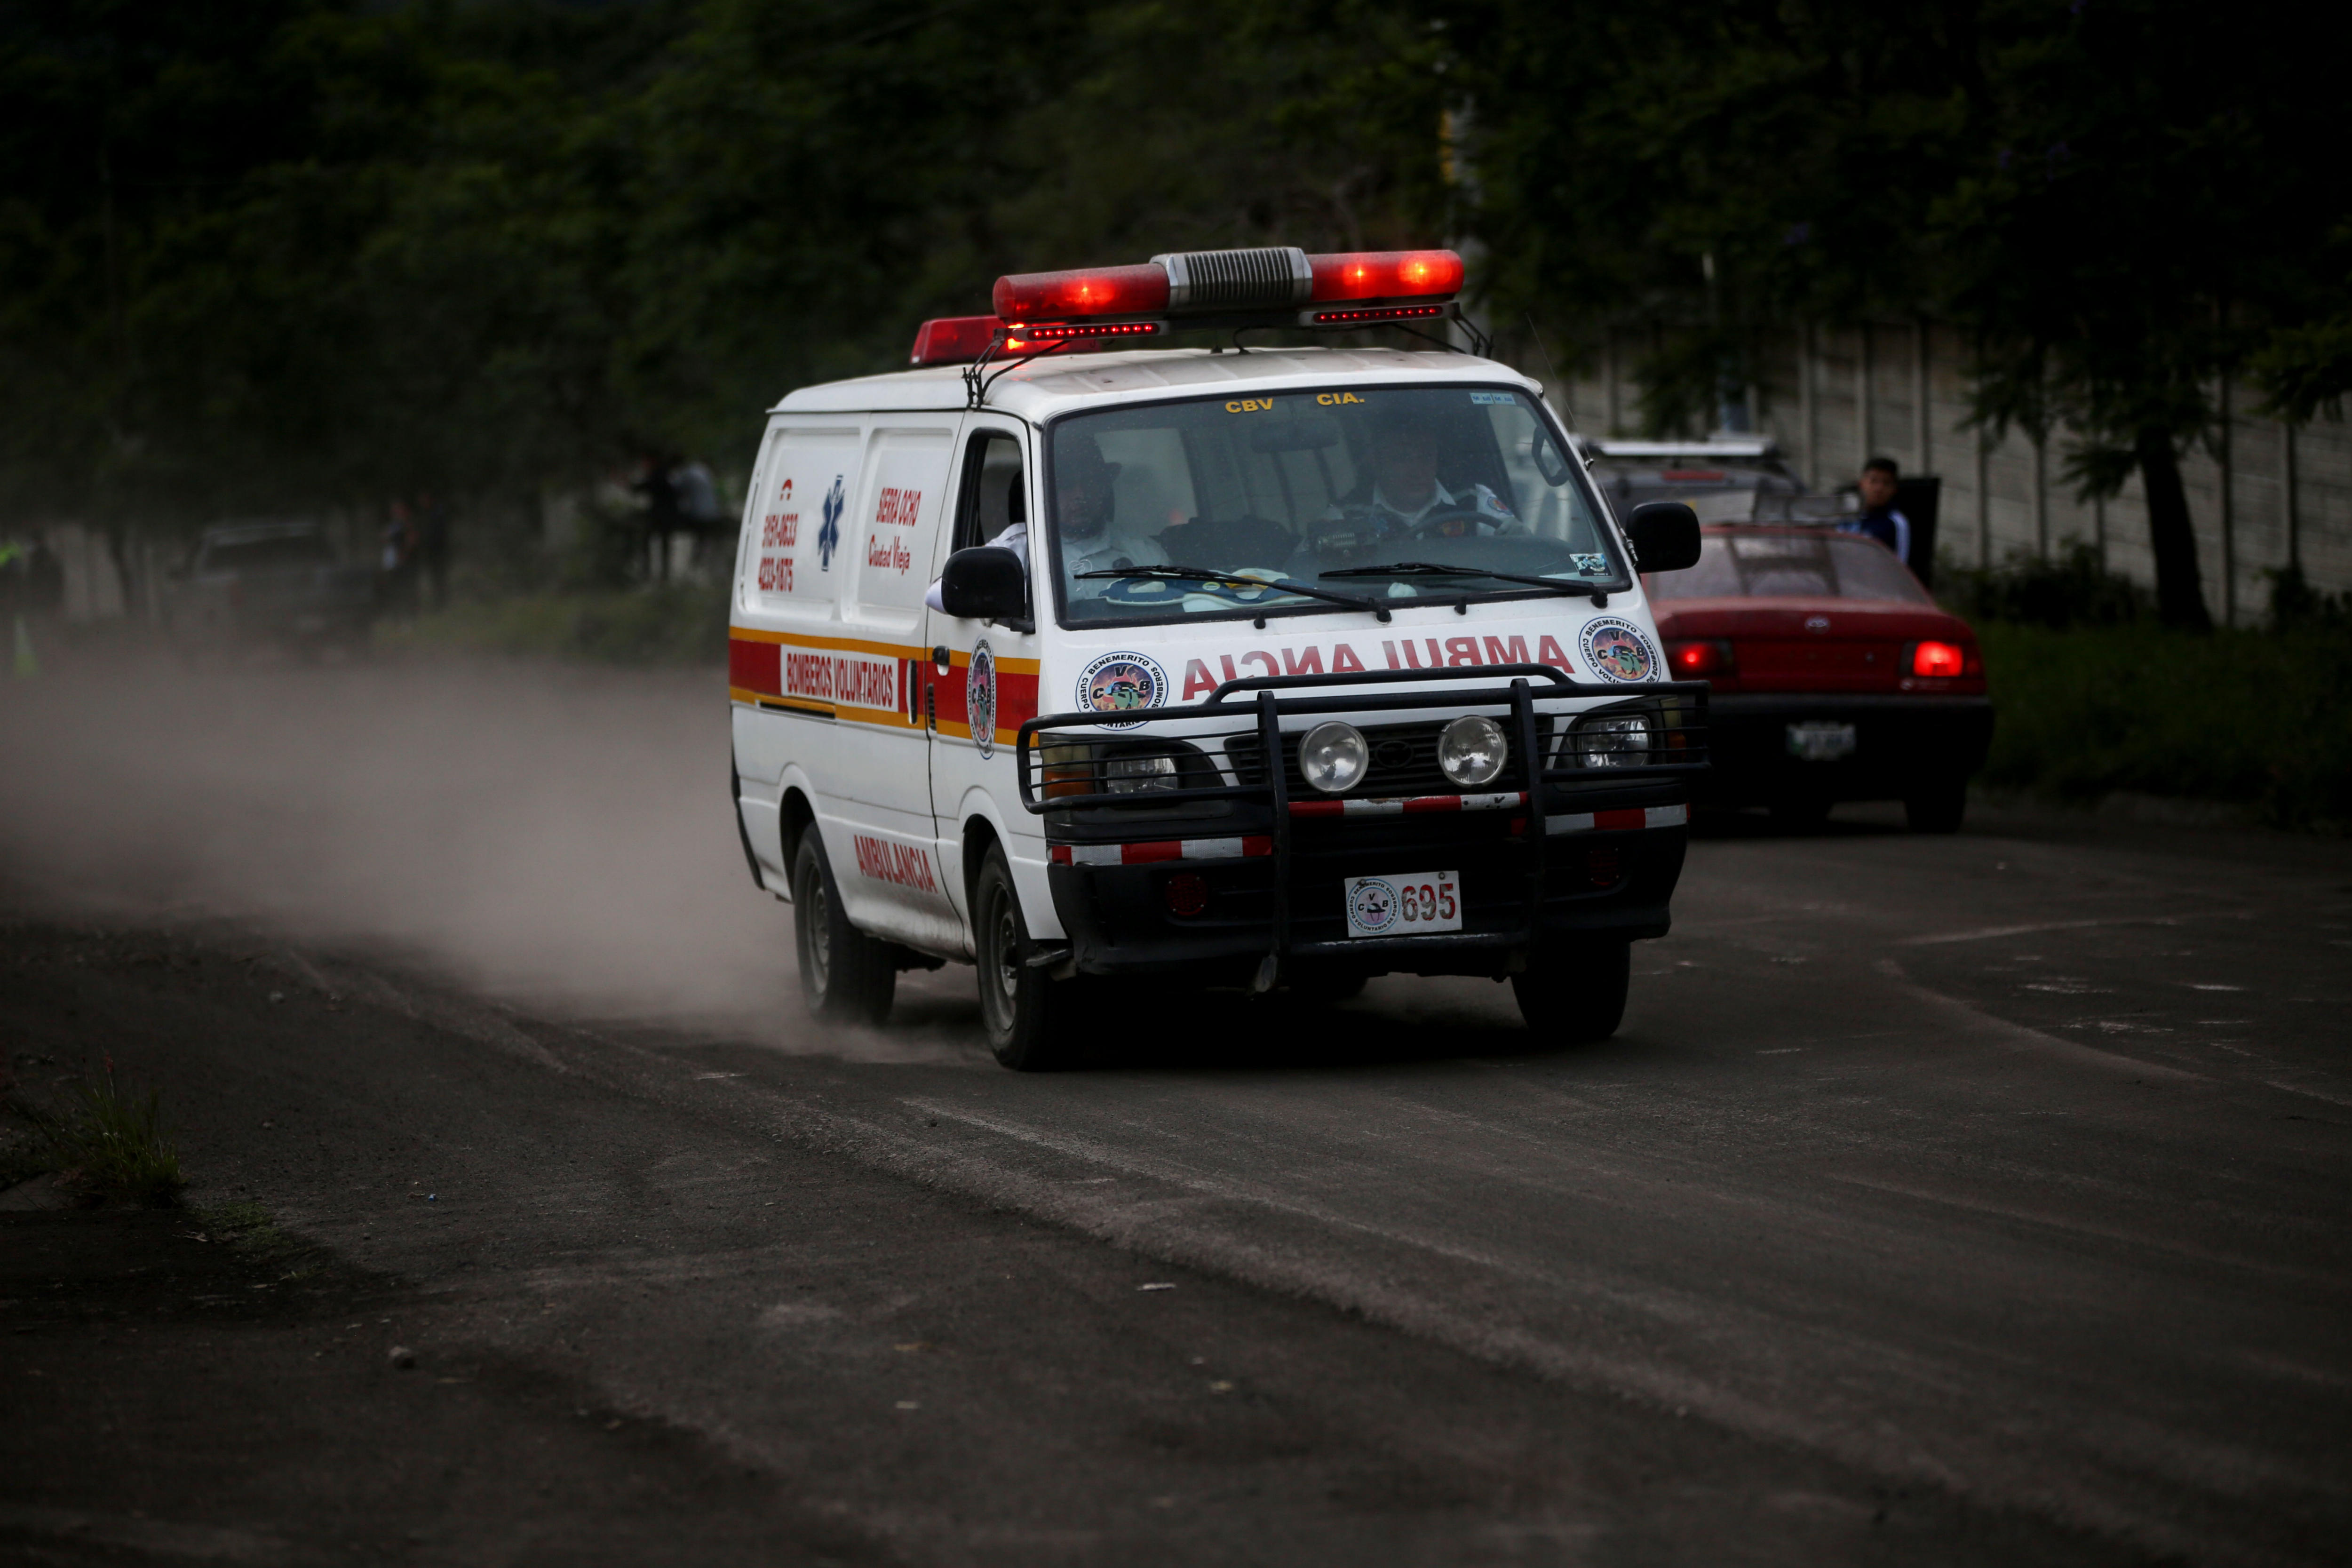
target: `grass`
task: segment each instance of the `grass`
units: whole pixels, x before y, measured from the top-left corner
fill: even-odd
[[[721,584],[550,593],[461,604],[421,617],[411,626],[378,628],[378,641],[387,646],[522,655],[622,665],[686,665],[724,662],[727,649],[728,589]]]
[[[18,1099],[13,1106],[31,1126],[32,1137],[10,1156],[21,1174],[54,1170],[89,1202],[169,1206],[185,1184],[176,1151],[163,1126],[159,1090],[150,1089],[143,1098],[119,1087],[109,1057],[100,1077],[86,1077],[74,1086],[67,1110],[57,1113]]]
[[[2272,826],[2341,834],[2352,830],[2352,627],[2323,624],[2279,631],[2174,632],[2147,621],[2058,628],[1987,621],[1978,626],[1997,713],[1995,735],[1983,782],[2085,805],[2118,790],[2225,803]]]

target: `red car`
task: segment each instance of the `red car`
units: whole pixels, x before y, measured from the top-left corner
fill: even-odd
[[[1977,641],[1968,624],[1939,607],[1895,554],[1872,538],[1815,526],[1718,525],[1703,529],[1701,558],[1694,567],[1644,577],[1674,677],[1708,680],[1712,766],[1705,798],[1727,807],[1763,805],[1787,825],[1815,825],[1840,801],[1900,798],[1913,831],[1952,833],[1964,817],[1967,780],[1985,761],[1993,715]]]

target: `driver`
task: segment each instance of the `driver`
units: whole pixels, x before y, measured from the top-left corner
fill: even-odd
[[[1166,554],[1153,539],[1123,531],[1117,528],[1115,483],[1119,466],[1106,462],[1093,436],[1074,434],[1062,437],[1055,444],[1055,509],[1064,573],[1073,580],[1084,572],[1168,563]],[[1086,586],[1101,593],[1114,579],[1098,579]]]
[[[1321,531],[1325,544],[1356,548],[1423,531],[1445,537],[1519,531],[1517,518],[1486,486],[1475,484],[1457,493],[1438,481],[1439,436],[1427,422],[1393,415],[1375,423],[1370,487],[1350,494],[1325,513]]]

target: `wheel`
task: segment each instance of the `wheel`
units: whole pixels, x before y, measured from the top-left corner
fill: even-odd
[[[1003,847],[991,845],[974,883],[977,983],[989,1046],[1001,1064],[1016,1071],[1055,1070],[1076,1060],[1079,998],[1076,981],[1055,982],[1026,962],[1034,950]]]
[[[1528,1029],[1546,1043],[1565,1045],[1598,1042],[1613,1035],[1622,1021],[1630,985],[1630,942],[1600,941],[1572,948],[1544,951],[1533,954],[1528,970],[1512,977],[1513,989]]]
[[[811,1014],[821,1020],[879,1025],[887,1019],[893,999],[897,973],[887,946],[857,931],[848,921],[816,826],[813,823],[802,836],[793,874],[796,946],[803,995]]]
[[[1777,828],[1789,832],[1816,832],[1822,827],[1831,813],[1832,803],[1825,796],[1798,795],[1773,800],[1769,806],[1771,819]]]
[[[1953,778],[1916,786],[1904,795],[1907,826],[1916,834],[1950,834],[1958,830],[1964,818],[1967,801],[1966,780]]]

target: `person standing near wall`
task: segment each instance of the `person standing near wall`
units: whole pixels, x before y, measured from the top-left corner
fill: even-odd
[[[1856,484],[1863,510],[1860,515],[1839,525],[1842,531],[1867,535],[1884,543],[1909,566],[1913,529],[1907,517],[1895,506],[1899,476],[1898,467],[1894,459],[1881,456],[1867,460]]]

